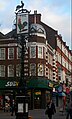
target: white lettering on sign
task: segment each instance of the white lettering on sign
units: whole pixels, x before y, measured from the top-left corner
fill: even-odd
[[[10,86],[10,87],[13,86],[18,86],[18,82],[14,81],[8,81],[5,86],[7,87]]]

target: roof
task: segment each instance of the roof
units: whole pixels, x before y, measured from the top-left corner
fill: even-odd
[[[0,32],[0,39],[4,39],[5,37],[5,35],[4,34]]]
[[[17,37],[16,30],[17,29],[15,29],[11,31],[4,36],[7,38],[16,38]]]
[[[55,30],[44,23],[42,21],[41,24],[44,28],[46,31],[46,37],[47,41],[51,46],[51,47],[55,49],[56,47],[56,40],[55,35],[57,34],[57,30]]]

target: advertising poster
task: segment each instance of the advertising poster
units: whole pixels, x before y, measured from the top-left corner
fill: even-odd
[[[23,113],[23,103],[18,103],[18,111],[19,113]]]
[[[26,112],[28,112],[28,103],[26,103]]]

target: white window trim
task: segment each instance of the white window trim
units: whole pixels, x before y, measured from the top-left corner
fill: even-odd
[[[10,76],[9,67],[9,66],[13,66],[13,71],[14,71],[14,66],[15,65],[8,65],[8,77],[14,77],[14,72],[13,73],[13,76]]]
[[[1,56],[0,60],[5,60],[5,48],[0,48],[0,49],[4,49],[4,58],[2,57]]]
[[[8,50],[8,59],[11,59],[9,60],[14,59],[14,47],[9,47]],[[13,58],[9,58],[9,49],[12,48],[13,50]]]
[[[34,63],[31,63],[30,66],[30,76],[35,76],[36,76],[36,69],[36,64]],[[35,71],[34,73],[32,72],[31,67],[32,69],[31,65],[33,65],[34,64],[35,67],[33,71]],[[35,75],[32,75],[34,74],[35,74]]]
[[[30,50],[30,58],[37,58],[36,57],[36,47],[37,46],[32,46],[31,45]],[[35,51],[35,56],[33,57],[32,57],[31,50],[32,47],[34,47],[35,49],[35,50],[34,53]]]
[[[38,46],[38,58],[44,59],[43,58],[43,47],[41,46]],[[39,48],[41,47],[42,48],[42,56],[40,56],[41,54],[39,54]]]
[[[18,51],[19,53],[19,48],[22,49],[19,47],[17,47],[17,59],[20,59],[22,57],[20,56],[19,58],[19,54]]]
[[[44,74],[44,68],[43,64],[38,64],[38,76],[43,76]]]
[[[5,77],[5,65],[0,65],[0,66],[4,66],[4,76],[3,76],[3,74],[0,77]],[[3,69],[1,68],[1,69]],[[1,71],[3,71],[1,70]],[[1,73],[1,72],[0,73]]]
[[[20,69],[21,71],[20,67],[20,64],[17,64],[16,67],[16,75],[18,77],[20,77],[20,72],[21,74]],[[18,68],[19,66],[19,69],[17,69]]]

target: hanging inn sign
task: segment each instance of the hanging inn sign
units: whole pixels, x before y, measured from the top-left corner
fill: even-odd
[[[28,29],[29,25],[28,20],[29,22],[28,17],[28,13],[18,13],[16,17],[17,17],[17,34],[24,34],[28,33]]]

